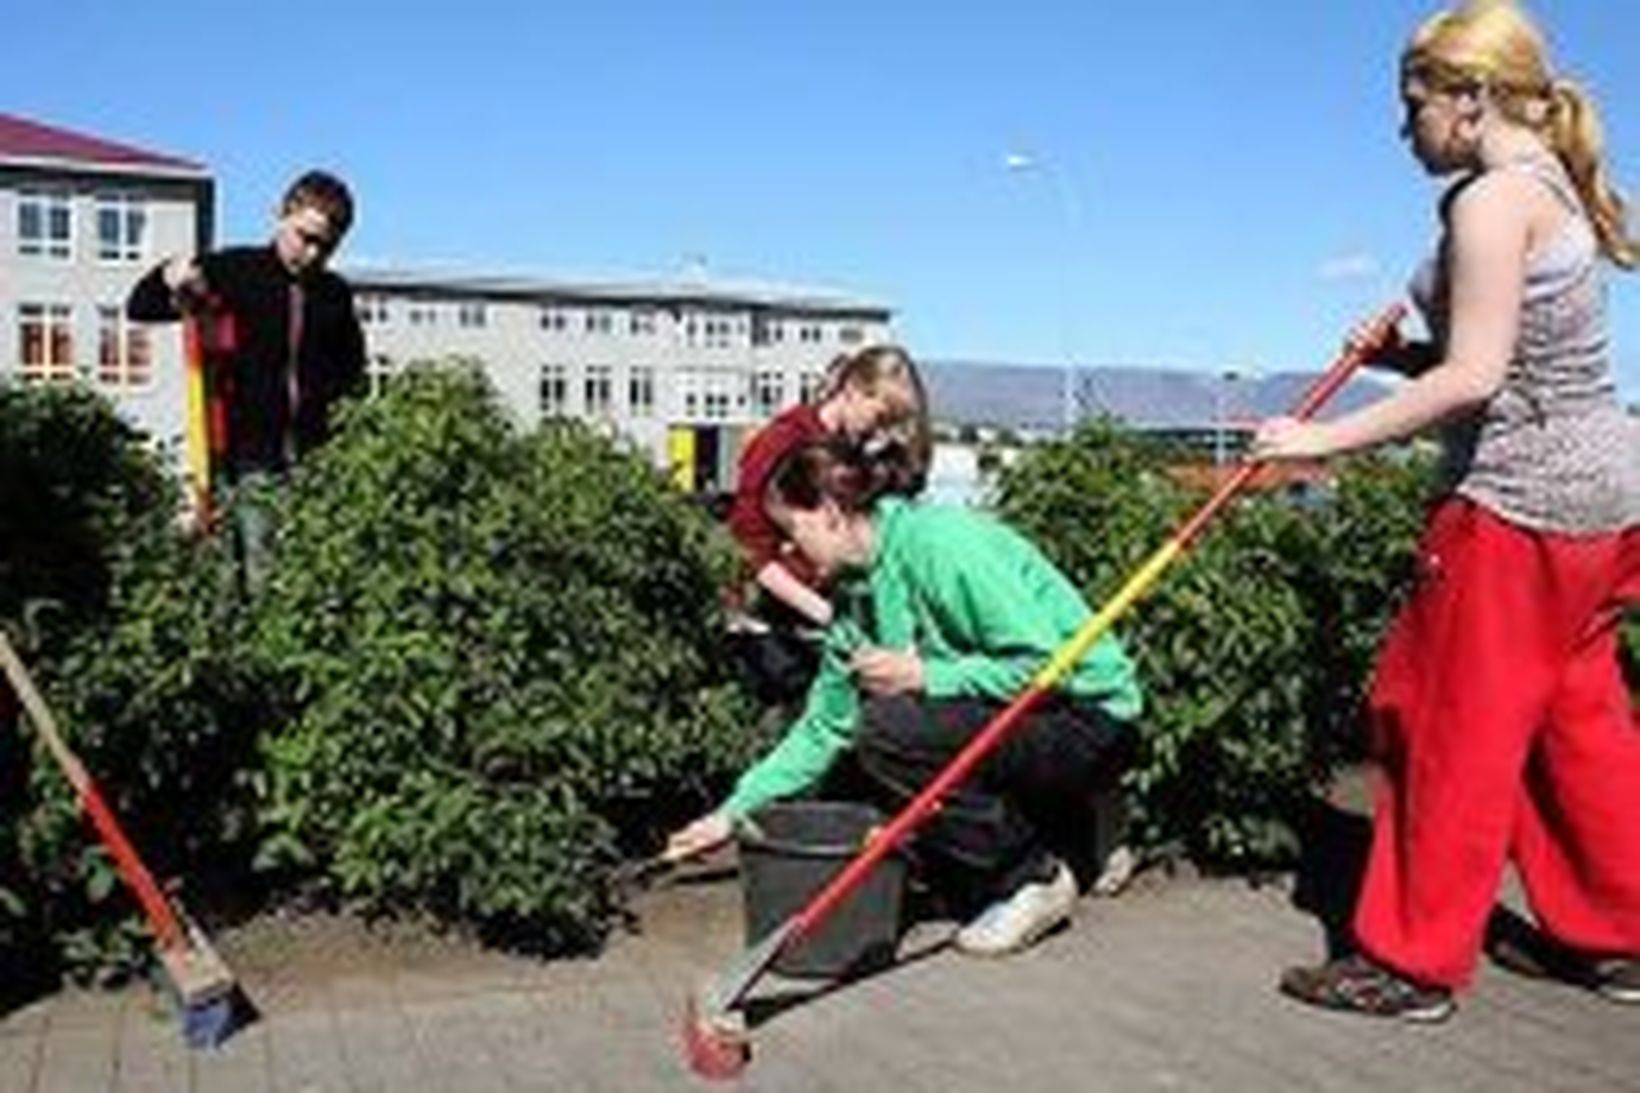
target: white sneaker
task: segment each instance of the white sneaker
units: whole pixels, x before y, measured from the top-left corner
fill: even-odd
[[[973,920],[956,932],[954,946],[965,954],[980,956],[1003,956],[1025,949],[1052,929],[1068,919],[1077,898],[1077,887],[1074,875],[1064,863],[1057,863],[1051,880],[1024,883],[1010,896],[992,904]]]
[[[1107,857],[1100,873],[1091,886],[1090,890],[1093,895],[1101,897],[1113,897],[1121,893],[1131,881],[1137,869],[1138,862],[1136,854],[1124,843],[1113,849]]]

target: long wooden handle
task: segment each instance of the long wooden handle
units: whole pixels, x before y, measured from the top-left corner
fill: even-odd
[[[147,869],[80,760],[67,745],[52,714],[4,630],[0,628],[0,667],[31,721],[77,795],[81,805],[130,890],[135,895],[162,949],[186,945],[186,936],[178,916]]]
[[[963,779],[1061,681],[1125,611],[1155,584],[1164,571],[1189,547],[1216,514],[1249,483],[1264,464],[1250,461],[1237,470],[1179,529],[1134,572],[1121,588],[1062,645],[1018,696],[967,742],[942,770],[795,917],[794,937],[801,937],[813,931],[828,914],[861,883],[878,861],[892,851],[925,817],[936,810],[945,794]],[[1295,417],[1308,418],[1339,389],[1376,349],[1382,346],[1405,313],[1404,305],[1396,304],[1374,319],[1364,340],[1343,352],[1308,390],[1293,411]]]

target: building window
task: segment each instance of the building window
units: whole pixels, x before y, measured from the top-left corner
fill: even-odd
[[[19,361],[21,374],[25,382],[48,382],[72,380],[75,376],[73,349],[71,307],[63,304],[23,303],[18,307]]]
[[[846,325],[839,328],[838,339],[841,343],[848,345],[855,345],[861,343],[864,339],[864,331],[857,325]]]
[[[148,386],[152,379],[152,361],[150,335],[146,326],[126,320],[122,307],[101,304],[98,308],[98,381],[107,387],[140,388]]]
[[[708,318],[703,322],[704,338],[706,345],[722,347],[731,345],[737,324],[727,318]]]
[[[361,296],[356,301],[355,306],[360,322],[367,325],[374,325],[385,324],[389,317],[387,299],[379,296]]]
[[[563,332],[567,330],[570,324],[568,315],[564,310],[553,308],[543,308],[540,312],[539,321],[540,329],[553,332]]]
[[[737,325],[734,321],[726,317],[691,316],[685,321],[684,328],[686,340],[692,344],[703,344],[716,347],[724,347],[732,344]]]
[[[773,416],[784,400],[784,376],[779,370],[760,370],[755,375],[753,381],[753,412],[761,417]]]
[[[482,302],[467,302],[459,305],[458,310],[458,325],[465,328],[481,328],[487,326],[487,312],[486,305]]]
[[[700,369],[700,371],[683,371],[677,375],[677,384],[684,397],[684,417],[696,417],[709,422],[721,422],[746,409],[746,374],[724,369]]]
[[[374,396],[382,394],[396,374],[393,358],[386,354],[378,353],[369,355],[367,363],[367,379],[369,395]]]
[[[629,376],[628,402],[631,417],[648,417],[653,415],[655,406],[655,370],[653,366],[636,365],[631,368]]]
[[[583,387],[585,409],[588,416],[607,416],[612,412],[613,398],[613,381],[612,368],[607,365],[589,365],[586,370]]]
[[[569,383],[567,366],[562,364],[545,364],[541,369],[539,391],[539,406],[542,417],[561,417],[567,413]]]
[[[782,323],[777,319],[761,315],[755,315],[752,320],[751,331],[751,340],[754,345],[767,345],[780,343],[782,339]]]
[[[654,312],[647,310],[635,310],[629,314],[628,321],[629,333],[634,336],[650,336],[656,333],[656,318]]]
[[[17,199],[17,226],[18,254],[25,256],[44,257],[66,260],[72,255],[72,217],[68,193],[60,191],[21,191]]]
[[[103,194],[96,198],[97,257],[102,262],[139,262],[144,258],[147,223],[146,206],[141,198],[131,194]]]
[[[817,343],[823,340],[823,332],[821,326],[814,324],[805,324],[799,328],[799,341],[806,343]]]
[[[824,381],[824,372],[805,372],[800,375],[799,382],[799,396],[801,401],[805,403],[811,403],[815,401]]]
[[[607,311],[588,310],[584,316],[584,329],[587,334],[610,334],[613,329],[613,316]]]
[[[409,322],[411,326],[432,325],[436,322],[437,310],[433,304],[427,303],[413,303],[409,306],[408,313]]]

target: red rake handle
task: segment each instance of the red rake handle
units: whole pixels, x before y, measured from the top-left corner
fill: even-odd
[[[1257,461],[1242,464],[1129,581],[1125,586],[1062,647],[1026,689],[992,719],[910,803],[870,840],[863,850],[795,915],[787,945],[812,932],[923,819],[936,810],[947,792],[962,781],[1075,664],[1121,613],[1151,586],[1163,570],[1199,536],[1208,523],[1265,465]],[[1382,312],[1369,326],[1367,336],[1343,352],[1311,386],[1292,413],[1299,419],[1308,418],[1322,406],[1375,350],[1383,346],[1406,311],[1404,305],[1396,304]]]
[[[5,633],[0,630],[0,667],[56,762],[78,796],[83,809],[127,885],[137,899],[161,947],[169,949],[183,945],[186,937],[179,919],[142,861],[79,759],[68,747],[32,679]]]

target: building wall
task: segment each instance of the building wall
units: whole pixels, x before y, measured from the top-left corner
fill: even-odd
[[[550,414],[588,419],[628,440],[687,489],[723,489],[732,486],[734,465],[746,438],[775,412],[806,396],[837,353],[891,337],[888,310],[872,305],[824,302],[772,292],[737,295],[720,287],[587,285],[561,289],[555,282],[515,283],[507,291],[477,289],[462,281],[419,276],[377,277],[344,268],[355,287],[374,377],[382,380],[413,362],[462,357],[478,360],[519,427],[530,428]],[[180,446],[185,430],[185,385],[181,329],[176,323],[145,327],[149,364],[141,383],[106,374],[99,361],[104,308],[116,313],[125,338],[124,305],[132,285],[155,263],[170,256],[208,248],[213,196],[209,178],[0,163],[0,377],[22,379],[24,307],[66,307],[72,354],[59,379],[74,378],[106,394],[125,418],[159,444]],[[20,222],[23,194],[63,194],[71,221],[67,256],[21,253]],[[118,194],[141,211],[143,230],[133,252],[110,259],[98,255],[98,218],[101,201]],[[562,377],[562,404],[543,405],[543,382],[552,373]],[[650,378],[652,404],[634,405],[634,376]],[[598,397],[607,382],[607,406]]]
[[[362,272],[345,271],[355,288],[375,376],[386,377],[415,362],[464,357],[479,361],[518,425],[529,428],[553,414],[604,423],[663,467],[691,450],[704,465],[679,483],[694,488],[729,488],[740,447],[758,424],[808,393],[837,353],[891,336],[887,313],[828,312],[754,301],[595,296],[551,292],[487,293],[429,283],[412,288]],[[647,408],[633,403],[633,376],[646,371],[652,379],[653,403]],[[556,406],[544,397],[544,388],[561,376],[564,400]],[[608,403],[602,406],[603,381],[607,381]],[[679,431],[692,434],[680,446]]]
[[[0,378],[22,379],[22,317],[25,304],[65,305],[69,310],[73,376],[110,396],[125,419],[159,443],[180,442],[184,427],[182,337],[176,325],[148,329],[149,365],[146,383],[110,382],[99,367],[101,320],[98,307],[114,308],[123,320],[124,302],[131,287],[153,263],[170,254],[197,252],[209,220],[210,182],[203,178],[184,179],[0,166]],[[66,194],[70,222],[69,255],[62,257],[21,254],[20,206],[26,193]],[[108,260],[98,256],[97,220],[100,196],[127,195],[142,212],[143,229],[134,253]]]

